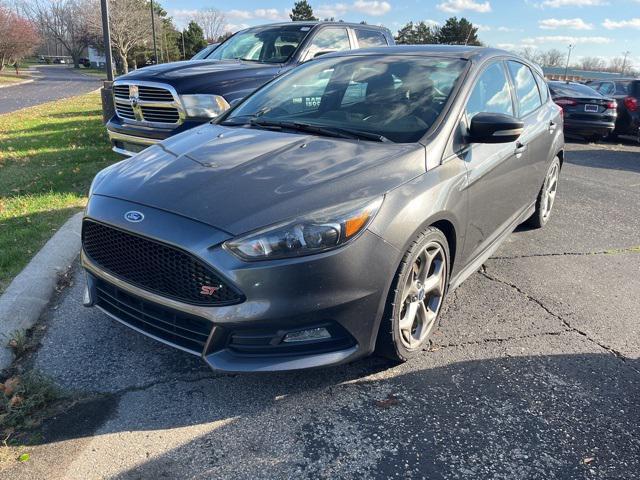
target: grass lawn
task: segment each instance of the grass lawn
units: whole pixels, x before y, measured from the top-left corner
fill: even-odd
[[[30,79],[31,78],[26,69],[21,70],[21,74],[18,76],[15,75],[15,71],[8,68],[4,68],[6,69],[0,72],[0,86],[8,85]]]
[[[111,152],[105,129],[101,122],[101,104],[100,93],[96,92],[72,98],[49,103],[0,116],[0,214],[0,293],[5,289],[10,281],[63,223],[73,214],[83,208],[92,178],[99,170],[117,160],[117,156]]]
[[[106,73],[104,69],[88,68],[82,67],[77,71],[80,73],[97,77],[106,80]]]

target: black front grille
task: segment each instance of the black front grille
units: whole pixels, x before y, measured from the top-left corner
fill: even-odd
[[[242,296],[232,287],[226,284],[212,269],[192,255],[177,248],[128,232],[89,220],[84,220],[82,231],[82,240],[84,252],[92,262],[120,279],[146,290],[190,304],[213,306],[236,303],[242,300]],[[203,287],[209,287],[210,295],[202,294]]]
[[[115,85],[113,88],[114,96],[120,98],[129,99],[129,85]]]
[[[126,104],[116,103],[116,112],[118,116],[122,118],[134,120],[135,118],[135,114],[133,109],[130,105]]]
[[[212,328],[212,324],[205,319],[149,302],[96,278],[95,283],[96,305],[125,323],[174,345],[178,346],[198,354],[202,352]]]
[[[175,107],[165,107],[145,106],[141,107],[143,117],[145,121],[153,122],[170,123],[177,123],[180,119],[178,111]]]
[[[173,94],[169,91],[163,88],[144,86],[138,86],[138,95],[140,100],[151,101],[173,102],[174,100]]]

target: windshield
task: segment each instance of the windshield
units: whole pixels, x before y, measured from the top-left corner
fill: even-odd
[[[269,63],[284,63],[291,57],[310,30],[309,26],[298,26],[292,25],[267,28],[257,28],[240,32],[231,37],[217,48],[206,58],[221,60],[239,60]]]
[[[603,96],[601,94],[592,88],[586,85],[578,84],[565,83],[561,82],[557,83],[554,82],[549,84],[550,89],[553,95],[558,96],[572,97],[575,96],[582,97],[586,96],[598,98]]]
[[[377,56],[367,55],[318,59],[303,65],[262,88],[231,112],[221,124],[230,125],[252,125],[259,128],[269,123],[273,126],[277,122],[290,124],[295,123],[357,132],[380,137],[396,142],[416,142],[423,136],[439,116],[466,64],[466,60],[420,56]]]
[[[211,44],[204,48],[194,55],[191,59],[193,60],[204,59],[220,44],[216,43],[215,44]]]

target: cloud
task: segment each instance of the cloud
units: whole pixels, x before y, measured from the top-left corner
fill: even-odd
[[[257,19],[276,20],[280,20],[289,19],[287,11],[280,11],[274,8],[262,8],[254,10],[242,10],[234,9],[224,12],[225,16],[229,18],[245,20]]]
[[[528,44],[552,43],[571,44],[608,44],[613,41],[611,38],[598,36],[584,36],[580,37],[566,36],[539,36],[535,37],[531,37],[522,39],[522,42]]]
[[[548,18],[550,19],[539,20],[539,28],[544,29],[550,30],[554,30],[560,28],[564,28],[576,30],[592,30],[594,25],[586,23],[586,22],[580,18],[564,19]]]
[[[631,28],[640,29],[640,18],[633,18],[629,20],[614,21],[606,18],[602,25],[607,29],[611,30],[614,29]],[[637,2],[640,3],[640,0]]]
[[[442,11],[449,13],[458,13],[467,10],[479,13],[486,13],[491,11],[491,6],[489,1],[480,2],[473,0],[447,0],[437,5],[437,8]]]
[[[374,0],[357,0],[350,4],[345,3],[327,4],[321,5],[314,9],[314,13],[320,18],[338,18],[350,12],[356,12],[371,16],[381,16],[391,11],[392,7],[390,3],[386,1]]]
[[[539,6],[544,7],[557,8],[570,6],[573,7],[578,7],[601,6],[607,5],[610,3],[605,0],[544,0]]]
[[[500,26],[496,28],[497,31],[502,32],[511,32],[522,31],[522,29],[520,29],[509,27],[504,26]]]

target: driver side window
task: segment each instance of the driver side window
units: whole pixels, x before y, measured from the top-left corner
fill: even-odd
[[[314,58],[319,53],[323,52],[323,53],[346,50],[350,49],[350,43],[347,30],[343,28],[324,28],[314,36],[309,46],[305,59],[308,60]]]
[[[469,120],[476,114],[481,112],[494,113],[500,113],[513,116],[514,114],[511,89],[504,69],[502,63],[494,63],[485,70],[478,79],[474,88],[468,100],[466,110],[467,116]]]

